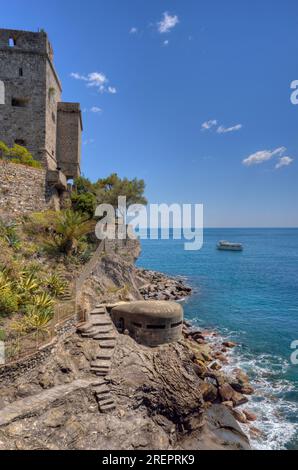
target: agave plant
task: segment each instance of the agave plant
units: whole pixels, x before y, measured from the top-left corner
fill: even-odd
[[[30,314],[24,317],[25,322],[28,330],[31,331],[31,330],[41,332],[49,332],[49,324],[52,318],[51,312],[47,311],[43,311],[41,312],[33,312]]]
[[[52,273],[46,280],[46,284],[50,292],[54,297],[58,297],[64,294],[67,286],[67,281],[58,273]]]
[[[33,307],[30,312],[25,315],[24,317],[19,320],[16,320],[11,323],[10,328],[13,331],[19,334],[24,334],[28,333],[32,331],[48,333],[49,332],[50,322],[52,318],[52,313],[46,310],[42,311],[38,311],[37,309]]]
[[[44,292],[43,293],[37,294],[32,297],[31,304],[33,306],[38,310],[40,311],[44,311],[48,309],[52,309],[54,304],[54,300],[48,293]]]
[[[10,290],[12,286],[12,282],[9,278],[7,273],[6,270],[2,270],[1,272],[0,270],[0,295],[5,291]]]
[[[34,273],[29,273],[29,274],[25,271],[21,273],[21,277],[19,283],[18,283],[20,290],[24,291],[26,293],[32,293],[37,291],[41,286],[41,285],[36,278]]]
[[[21,243],[16,230],[16,224],[11,223],[9,224],[4,223],[0,218],[0,237],[6,241],[10,247],[14,248],[16,250],[20,248]]]

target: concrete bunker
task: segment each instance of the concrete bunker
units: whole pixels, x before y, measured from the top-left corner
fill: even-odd
[[[113,307],[110,312],[111,318],[119,332],[123,333],[126,329],[132,337],[139,343],[152,347],[167,343],[178,341],[182,337],[183,317],[183,308],[179,303],[172,301],[136,301],[120,304]]]

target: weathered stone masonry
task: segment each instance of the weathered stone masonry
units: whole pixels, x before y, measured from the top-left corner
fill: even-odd
[[[58,209],[59,205],[59,198],[56,190],[47,183],[46,176],[46,171],[43,169],[37,169],[18,164],[2,161],[0,159],[0,215],[6,213],[13,215],[18,215],[34,211],[40,211],[48,209]]]
[[[34,157],[42,163],[46,171],[46,178],[49,184],[60,192],[67,189],[67,179],[76,178],[80,173],[82,121],[79,103],[61,103],[62,88],[53,63],[53,50],[45,32],[30,32],[4,29],[0,29],[0,137],[8,146],[12,146],[16,143],[27,147]]]

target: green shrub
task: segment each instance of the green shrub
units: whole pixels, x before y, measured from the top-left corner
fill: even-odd
[[[0,238],[6,241],[10,247],[15,248],[13,249],[17,250],[21,247],[21,242],[16,229],[16,224],[11,223],[9,224],[4,223],[0,218]]]
[[[92,218],[94,215],[97,203],[96,202],[96,196],[90,192],[90,193],[81,194],[74,192],[71,195],[72,205],[74,210],[77,211],[87,214]]]
[[[6,289],[1,291],[0,300],[0,317],[8,316],[18,311],[18,296],[13,293],[10,289]]]
[[[55,296],[53,297],[58,297],[64,294],[67,284],[66,280],[59,274],[58,273],[54,273],[49,276],[48,277],[45,282],[48,289],[51,295]]]
[[[13,163],[20,164],[36,168],[42,168],[42,165],[38,161],[34,159],[31,153],[24,147],[20,145],[16,144],[11,148],[7,147],[4,142],[0,141],[0,158],[5,158]]]

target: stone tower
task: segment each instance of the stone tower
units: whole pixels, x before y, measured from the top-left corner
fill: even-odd
[[[80,175],[81,143],[82,121],[79,103],[61,103],[62,88],[53,63],[53,50],[45,32],[29,32],[16,30],[0,29],[0,138],[10,147],[15,143],[26,146],[36,159],[41,161],[47,171],[48,182],[60,190],[66,189],[66,181]]]

